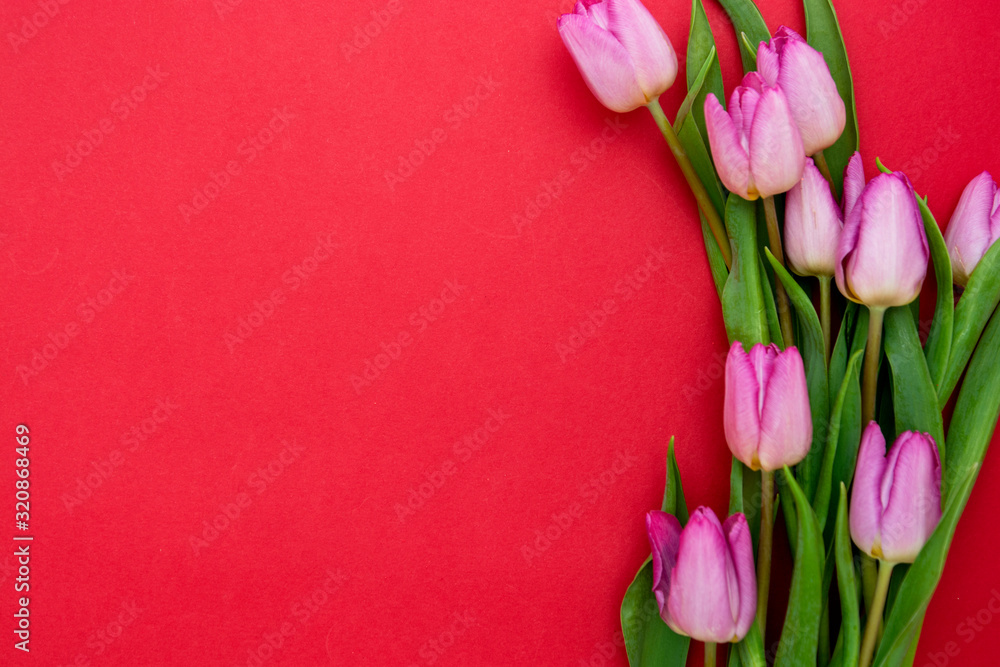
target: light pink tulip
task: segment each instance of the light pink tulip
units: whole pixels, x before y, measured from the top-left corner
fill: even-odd
[[[874,557],[894,563],[912,563],[941,519],[940,493],[941,471],[939,455],[934,439],[928,434],[907,431],[899,435],[886,458],[886,443],[878,424],[872,420],[866,428],[862,437],[853,484],[849,520],[852,539],[862,551]]]
[[[960,286],[965,287],[973,271],[986,252],[1000,236],[1000,192],[989,172],[984,171],[970,182],[965,189],[947,227],[944,238],[951,258],[954,282]]]
[[[577,2],[573,13],[560,16],[557,23],[560,35],[593,94],[609,109],[622,113],[633,110],[654,100],[672,85],[676,77],[678,68],[676,55],[666,34],[645,7],[637,0],[602,0],[588,3]]]
[[[832,277],[835,272],[837,247],[843,224],[840,209],[832,194],[828,184],[811,158],[807,158],[802,180],[792,188],[786,196],[784,229],[786,254],[791,269],[799,275]]]
[[[844,184],[846,216],[837,251],[835,274],[838,287],[847,298],[870,307],[881,308],[904,305],[913,301],[919,293],[926,275],[929,256],[929,248],[921,217],[910,182],[902,172],[878,175],[865,185],[860,159],[856,153],[848,166]]]
[[[712,154],[719,176],[727,189],[748,200],[775,195],[789,190],[801,179],[805,158],[801,135],[793,119],[786,99],[780,88],[770,86],[755,72],[749,72],[744,78],[741,86],[736,88],[731,95],[728,112],[724,110],[715,95],[710,93],[706,98],[704,110],[708,136]]]
[[[792,346],[780,352],[777,346],[756,344],[748,355],[741,344],[738,340],[731,347],[725,365],[724,430],[729,447],[735,457],[754,470],[772,471],[801,462],[810,449],[813,432],[804,366],[798,350]]]
[[[740,641],[750,629],[756,613],[757,591],[751,535],[745,516],[738,512],[721,524],[711,508],[698,507],[683,530],[676,517],[658,510],[647,513],[647,530],[652,552],[653,576],[653,589],[663,621],[676,632],[704,642],[726,643]]]
[[[846,108],[822,54],[810,46],[799,34],[782,25],[768,44],[761,41],[757,53],[758,72],[770,86],[779,86],[787,98],[791,112],[800,131],[806,155],[811,155],[833,145],[842,134],[846,121]]]

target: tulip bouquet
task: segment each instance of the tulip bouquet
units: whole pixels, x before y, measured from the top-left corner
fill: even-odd
[[[687,50],[686,96],[671,123],[657,99],[678,77],[678,60],[669,39],[640,0],[585,0],[558,20],[559,33],[592,93],[607,107],[622,114],[644,106],[651,112],[696,199],[707,256],[731,345],[725,367],[724,434],[732,455],[729,516],[722,522],[709,507],[688,513],[671,441],[662,507],[645,516],[651,553],[625,594],[620,616],[630,665],[685,665],[691,638],[705,643],[705,665],[716,664],[718,644],[729,644],[728,665],[912,666],[922,622],[1000,413],[1000,378],[992,368],[1000,350],[1000,192],[988,172],[969,183],[944,234],[905,174],[878,165],[881,173],[867,181],[860,156],[852,80],[837,18],[830,0],[805,0],[806,38],[783,26],[772,36],[752,0],[720,0],[734,28],[746,76],[726,98],[715,43],[701,0],[694,0]],[[773,531],[780,516],[791,547],[793,567],[782,629],[767,628]],[[933,318],[921,323],[917,303],[930,265],[936,288]],[[777,649],[764,651],[768,629]]]

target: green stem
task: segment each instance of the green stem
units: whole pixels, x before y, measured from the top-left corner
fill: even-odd
[[[831,173],[824,154],[822,150],[815,153],[812,157],[817,167],[825,179],[828,183],[835,200],[838,199],[836,190]]]
[[[717,644],[713,642],[704,642],[704,663],[705,667],[716,667]]]
[[[866,612],[870,613],[872,607],[877,579],[877,567],[875,559],[866,553],[862,553],[860,566],[862,581],[862,589]]]
[[[819,276],[820,288],[820,315],[826,358],[828,362],[831,354],[831,315],[830,311],[831,301],[831,276]]]
[[[859,667],[869,667],[872,659],[890,582],[893,568],[895,564],[882,561],[879,567],[877,583],[872,608],[869,612],[860,656]]]
[[[789,300],[780,280],[775,279],[775,295],[784,347],[794,346],[794,331],[792,327],[791,314]],[[763,197],[767,227],[769,248],[774,256],[783,267],[785,265],[780,234],[778,227],[777,216],[773,196]]]
[[[723,223],[710,198],[708,193],[693,167],[671,124],[665,115],[657,99],[653,99],[647,106],[669,146],[689,186],[697,201],[699,207],[706,220],[723,256],[727,268],[731,268],[732,258],[729,240]]]
[[[761,632],[761,637],[765,636],[771,569],[774,514],[773,508],[774,494],[774,472],[761,470],[761,490],[762,498],[758,552],[757,573],[757,586],[758,590],[757,605],[757,618]]]
[[[880,358],[882,329],[885,307],[869,307],[870,313],[867,344],[864,361],[864,375],[862,391],[862,428],[866,427],[868,423],[874,419],[879,362]]]

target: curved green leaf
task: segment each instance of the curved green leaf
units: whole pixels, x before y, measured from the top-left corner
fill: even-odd
[[[708,93],[713,93],[724,108],[726,104],[721,68],[717,58],[709,58],[709,53],[714,53],[716,48],[713,34],[701,0],[692,0],[691,21],[687,51],[687,63],[709,63],[709,68],[703,76],[688,66],[686,74],[688,89],[693,89],[694,80],[700,75],[703,81],[694,101],[694,117],[703,136],[707,133],[704,118],[704,102]]]
[[[841,603],[842,642],[841,653],[843,659],[839,664],[843,667],[857,667],[860,644],[860,630],[858,590],[851,540],[848,527],[847,494],[846,486],[841,482],[835,529],[835,554],[838,584]]]
[[[714,62],[718,68],[715,49],[714,45],[702,59],[693,60],[689,54],[689,62],[699,62],[703,63],[698,71],[688,70],[689,79],[688,84],[688,91],[678,110],[673,126],[676,131],[698,107],[697,100],[703,90],[704,82]],[[706,132],[703,122],[699,127],[701,134]],[[704,102],[701,102],[702,118]],[[697,115],[693,116],[697,122]]]
[[[721,216],[725,214],[726,199],[714,167],[709,150],[698,128],[697,124],[685,121],[680,124],[676,131],[678,138],[686,153],[697,175],[704,185],[714,206]],[[690,120],[693,116],[689,115],[686,119]]]
[[[829,430],[813,506],[816,512],[820,530],[824,530],[828,513],[831,508],[831,492],[835,483],[843,484],[843,480],[834,480],[834,463],[839,441],[844,405],[853,386],[857,388],[863,351],[857,351],[851,359],[836,398],[830,417]]]
[[[736,38],[739,44],[743,41],[741,33],[745,33],[750,44],[758,44],[762,41],[766,42],[770,41],[770,34],[766,24],[758,9],[752,0],[719,0],[733,24]],[[756,59],[741,48],[741,56],[743,60],[744,71],[748,72],[756,69]]]
[[[760,631],[759,623],[755,620],[746,636],[739,642],[735,645],[736,651],[730,650],[731,654],[734,653],[739,657],[739,664],[743,667],[767,667],[763,638]]]
[[[753,344],[770,342],[762,293],[756,239],[756,224],[754,204],[732,194],[727,200],[725,211],[726,226],[733,246],[733,265],[723,292],[723,314],[730,343],[739,340],[748,350]]]

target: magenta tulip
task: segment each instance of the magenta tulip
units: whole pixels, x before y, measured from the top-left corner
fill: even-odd
[[[931,435],[908,431],[899,435],[886,458],[886,443],[878,424],[872,420],[865,429],[860,446],[852,491],[849,522],[852,539],[860,550],[874,557],[893,563],[912,563],[941,519],[940,493],[941,469],[937,447]]]
[[[757,53],[758,72],[769,85],[780,87],[786,96],[793,117],[800,131],[806,156],[811,155],[833,145],[842,134],[846,121],[846,108],[822,54],[810,46],[799,34],[782,25],[768,44],[761,41]]]
[[[909,304],[918,295],[926,275],[929,256],[929,248],[921,217],[910,182],[902,172],[878,175],[865,186],[860,157],[856,155],[848,167],[844,186],[846,216],[837,251],[835,274],[838,287],[847,298],[875,309]]]
[[[802,180],[787,193],[785,208],[785,251],[791,270],[802,276],[832,277],[835,272],[837,247],[843,225],[841,212],[827,182],[811,158],[807,158]]]
[[[757,591],[751,535],[745,516],[738,512],[721,524],[711,509],[699,506],[683,529],[675,517],[659,510],[647,513],[647,530],[652,553],[653,589],[663,621],[676,632],[704,642],[722,643],[739,641],[747,634],[754,620],[757,602]]]
[[[754,470],[772,471],[799,463],[809,451],[813,433],[806,381],[802,359],[796,347],[789,347],[780,352],[776,345],[756,344],[748,355],[737,340],[731,347],[725,365],[724,430],[730,449],[735,457]]]
[[[678,67],[676,55],[666,34],[644,6],[637,0],[602,0],[588,3],[577,2],[573,13],[560,16],[558,20],[559,33],[590,89],[602,104],[614,111],[624,113],[650,103],[671,86],[676,78]]]
[[[960,286],[965,287],[973,271],[986,252],[1000,236],[1000,192],[989,172],[984,171],[967,185],[952,216],[945,233],[945,241],[951,258],[954,282]]]
[[[780,88],[770,86],[755,72],[750,72],[744,78],[741,86],[734,90],[730,99],[728,112],[724,110],[715,95],[710,93],[706,98],[704,110],[707,131],[712,154],[719,175],[726,188],[744,198],[750,200],[786,192],[801,179],[805,158],[801,135],[794,121],[787,101]]]

